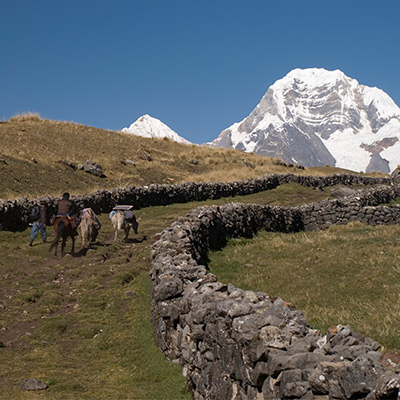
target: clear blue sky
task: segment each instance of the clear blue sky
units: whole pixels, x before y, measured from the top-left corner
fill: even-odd
[[[57,120],[72,121],[101,128],[117,130],[129,125],[145,113],[161,120],[182,136],[196,144],[215,139],[223,129],[247,116],[257,104],[269,86],[295,68],[322,67],[330,70],[339,69],[362,84],[382,88],[400,106],[400,0],[290,0],[233,0],[229,1],[213,0],[78,0],[0,0],[0,121],[18,113],[29,111],[39,112],[42,117]]]

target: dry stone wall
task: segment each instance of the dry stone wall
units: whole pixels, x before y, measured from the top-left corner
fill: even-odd
[[[348,327],[338,327],[324,335],[310,328],[301,312],[290,307],[284,300],[259,292],[245,291],[228,284],[223,284],[207,271],[207,253],[210,248],[223,246],[228,237],[241,236],[250,237],[260,229],[273,231],[292,232],[325,228],[332,224],[344,224],[355,219],[371,224],[396,223],[400,222],[400,210],[398,206],[382,207],[378,205],[400,196],[400,190],[390,178],[370,178],[358,175],[335,175],[324,177],[285,175],[268,175],[261,178],[229,183],[186,183],[179,185],[155,185],[99,191],[87,196],[78,196],[73,199],[81,207],[90,207],[97,213],[109,212],[116,204],[133,204],[136,208],[249,194],[272,189],[284,183],[296,182],[302,185],[318,188],[340,184],[388,185],[375,189],[357,193],[355,197],[290,208],[237,204],[198,208],[166,229],[154,245],[151,256],[152,302],[152,313],[156,342],[168,357],[180,363],[196,399],[370,399],[397,399],[400,383],[398,372],[384,368],[380,362],[379,344],[354,332]],[[23,199],[9,201],[0,200],[0,229],[26,229],[30,209],[34,202]],[[49,214],[55,211],[56,197],[43,197],[49,206]]]
[[[176,185],[162,184],[154,184],[147,186],[134,186],[98,191],[86,196],[77,196],[73,199],[81,208],[90,207],[97,213],[109,212],[117,204],[133,204],[136,209],[145,207],[187,202],[250,194],[272,189],[282,184],[296,182],[302,185],[318,188],[340,184],[347,185],[362,184],[366,185],[387,184],[393,183],[391,178],[374,178],[357,175],[335,175],[320,177],[290,175],[266,175],[260,178],[250,179],[238,182],[224,183],[225,182],[199,183],[189,182]],[[0,229],[9,230],[25,229],[28,223],[30,210],[35,201],[30,201],[26,199],[18,199],[9,201],[0,199]],[[48,196],[37,199],[47,201],[49,215],[55,212],[55,206],[58,198]]]
[[[283,300],[261,292],[245,291],[232,285],[218,282],[215,276],[207,271],[207,253],[210,248],[223,246],[228,237],[243,236],[250,237],[260,229],[284,232],[294,232],[306,229],[323,229],[332,224],[343,224],[355,219],[372,225],[400,223],[400,206],[382,207],[378,205],[400,196],[400,186],[393,186],[359,192],[353,197],[290,208],[232,203],[224,206],[200,207],[179,219],[163,232],[153,247],[151,257],[152,301],[152,315],[156,342],[169,359],[179,363],[196,399],[321,399],[399,399],[400,365],[390,369],[383,366],[379,343],[353,332],[349,326],[338,326],[325,334],[311,328],[300,311],[293,308]]]

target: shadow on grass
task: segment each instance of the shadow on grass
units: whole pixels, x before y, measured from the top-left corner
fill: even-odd
[[[142,240],[141,238],[140,240],[135,238],[129,239],[129,238],[124,242],[127,243],[141,243],[145,241],[146,239],[147,241],[147,239],[146,235],[143,235]]]
[[[109,243],[103,243],[98,241],[94,243],[93,243],[90,248],[96,250],[98,246],[99,247],[108,247],[112,245]]]
[[[89,248],[81,248],[79,251],[75,252],[68,253],[72,256],[72,257],[77,258],[84,256],[86,256],[87,252],[88,252]]]

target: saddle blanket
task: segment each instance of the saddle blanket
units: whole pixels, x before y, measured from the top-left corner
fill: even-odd
[[[122,211],[128,211],[133,209],[133,205],[118,205],[114,207],[113,210],[117,211],[121,210]]]

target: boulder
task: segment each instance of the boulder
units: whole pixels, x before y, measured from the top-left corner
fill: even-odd
[[[83,166],[83,170],[88,173],[92,174],[101,178],[105,178],[106,177],[103,173],[102,167],[98,164],[92,161],[88,160],[86,160]]]
[[[48,388],[47,384],[43,381],[39,379],[35,378],[30,378],[32,379],[26,379],[21,382],[20,386],[21,390],[25,391],[34,390],[43,390]]]

